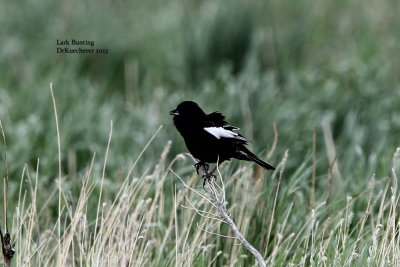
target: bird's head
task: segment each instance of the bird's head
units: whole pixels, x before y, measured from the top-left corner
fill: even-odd
[[[178,105],[176,109],[170,111],[170,115],[173,115],[175,119],[176,118],[199,119],[203,118],[206,114],[203,111],[198,105],[198,104],[192,101],[184,101]]]

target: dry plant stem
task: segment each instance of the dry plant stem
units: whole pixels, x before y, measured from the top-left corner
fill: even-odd
[[[3,189],[4,189],[3,195],[4,201],[4,206],[5,224],[5,228],[6,234],[8,231],[8,224],[7,220],[8,216],[7,217],[8,211],[8,200],[6,196],[7,196],[8,186],[8,173],[7,154],[7,145],[4,131],[2,122],[0,120],[0,125],[2,136],[4,148],[4,166],[5,172],[4,185]]]
[[[14,244],[11,243],[11,237],[9,233],[7,232],[3,235],[4,234],[0,231],[2,246],[2,250],[4,258],[4,266],[7,267],[11,266],[11,260],[13,257],[15,252],[14,248]]]
[[[208,185],[208,191],[207,189],[208,196],[205,195],[187,185],[179,176],[170,169],[170,170],[182,183],[184,187],[200,196],[208,202],[219,211],[219,213],[222,218],[222,220],[211,217],[206,215],[205,212],[197,209],[189,202],[193,209],[201,216],[206,218],[224,222],[228,225],[234,234],[234,237],[228,236],[224,236],[214,233],[212,233],[198,226],[202,230],[210,234],[230,238],[234,238],[238,240],[256,259],[259,265],[259,266],[266,267],[267,265],[260,252],[256,249],[247,241],[243,235],[238,229],[236,225],[232,219],[229,215],[226,209],[225,202],[225,186],[223,182],[222,177],[217,164],[216,169],[218,173],[218,177],[220,178],[221,186],[214,182],[214,178],[212,177],[212,173],[207,173],[206,169],[203,170],[206,172],[205,185]]]
[[[50,84],[50,91],[52,99],[55,118],[56,129],[57,135],[58,159],[58,185],[59,189],[58,204],[58,232],[57,230],[58,236],[58,249],[59,255],[58,260],[62,259],[61,258],[62,249],[61,234],[61,214],[62,190],[61,159],[61,148],[60,133],[58,120],[58,116],[56,103],[52,85],[52,81]]]
[[[338,164],[337,156],[331,125],[331,118],[327,116],[323,119],[322,123],[322,127],[324,140],[326,151],[329,161],[332,166],[331,170],[332,172],[333,185],[336,187],[341,183],[342,179]]]
[[[317,163],[316,156],[316,129],[314,124],[313,128],[312,137],[312,168],[311,181],[310,200],[310,206],[312,209],[315,205],[315,196],[316,178],[316,161]]]
[[[225,202],[225,186],[220,172],[218,166],[220,161],[217,161],[217,165],[213,171],[209,172],[208,166],[202,166],[205,173],[204,179],[204,185],[208,185],[209,190],[207,190],[209,197],[206,196],[194,189],[185,184],[183,180],[176,174],[170,169],[175,175],[183,184],[186,188],[194,192],[202,197],[213,205],[218,210],[220,215],[225,223],[229,226],[231,230],[234,234],[234,237],[224,236],[222,237],[234,238],[238,240],[250,253],[252,253],[258,263],[262,267],[266,267],[267,265],[260,252],[256,249],[247,241],[243,235],[238,229],[236,225],[232,219],[229,215],[226,209]],[[213,174],[215,170],[218,172],[218,177],[220,178],[221,186],[217,183],[215,183],[213,177],[217,178]],[[193,207],[200,216],[205,217],[209,217],[203,214],[200,214],[199,210],[198,210]],[[203,231],[212,234],[221,235],[214,233],[209,232],[204,229],[200,227]]]
[[[97,227],[99,219],[99,214],[101,203],[102,194],[103,190],[104,181],[106,164],[107,163],[108,155],[110,147],[113,129],[113,121],[111,121],[110,124],[110,129],[108,141],[105,155],[103,167],[101,180],[100,185],[100,191],[98,201],[96,216],[95,227],[95,237],[97,234]]]
[[[236,237],[239,241],[256,259],[260,267],[261,266],[267,266],[260,252],[256,249],[249,243],[238,229],[236,225],[229,215],[227,211],[225,206],[225,202],[224,198],[220,198],[213,179],[207,179],[206,182],[208,185],[210,190],[208,191],[211,198],[218,210],[221,216],[228,225]]]
[[[1,120],[0,122],[0,126],[3,140],[4,148],[4,155],[5,173],[6,171],[5,176],[3,180],[3,185],[4,211],[5,229],[5,233],[3,236],[2,228],[0,224],[0,235],[2,248],[2,252],[4,257],[4,266],[8,267],[11,266],[11,261],[15,253],[15,248],[14,250],[15,245],[11,241],[11,236],[8,229],[8,225],[7,221],[8,217],[8,203],[7,199],[8,189],[8,176],[7,153],[7,145],[4,131],[3,126]]]
[[[278,141],[279,135],[278,130],[276,125],[276,121],[273,122],[273,127],[274,137],[271,149],[270,150],[267,155],[266,160],[269,160],[272,156],[276,148]]]

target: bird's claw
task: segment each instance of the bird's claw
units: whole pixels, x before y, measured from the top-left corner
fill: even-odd
[[[205,186],[205,184],[207,181],[210,182],[212,178],[216,178],[215,174],[214,176],[214,172],[215,168],[213,171],[210,171],[209,166],[209,164],[199,161],[201,162],[199,162],[195,164],[194,165],[197,174],[200,175],[200,169],[202,168],[205,174],[202,177],[204,181],[203,182],[203,189]]]
[[[202,176],[203,180],[203,188],[204,188],[207,181],[210,182],[211,182],[212,179],[217,177],[212,173],[214,172],[207,172],[206,174]]]
[[[199,161],[201,162],[199,162],[195,164],[194,163],[195,170],[196,168],[196,172],[199,176],[200,172],[199,171],[201,167],[202,167],[205,173],[208,173],[209,169],[209,165],[206,163]]]

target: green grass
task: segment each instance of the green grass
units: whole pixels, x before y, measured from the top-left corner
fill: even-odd
[[[397,178],[392,171],[394,153],[399,146],[400,118],[400,80],[398,20],[399,3],[392,1],[256,1],[162,1],[72,2],[28,0],[21,3],[5,2],[0,10],[0,118],[4,126],[8,148],[9,190],[9,221],[16,246],[14,264],[21,266],[24,261],[33,266],[61,263],[74,266],[132,262],[132,266],[143,265],[168,266],[180,265],[207,266],[214,259],[214,266],[225,264],[254,265],[251,256],[232,240],[205,233],[197,225],[222,235],[232,235],[226,226],[206,219],[180,205],[190,206],[188,199],[197,207],[207,210],[212,208],[183,187],[168,167],[177,154],[187,152],[183,141],[173,126],[168,112],[184,99],[196,100],[207,112],[218,110],[226,115],[230,123],[241,127],[241,133],[253,140],[252,149],[273,164],[280,166],[276,172],[265,173],[248,163],[233,161],[224,165],[221,170],[225,183],[229,209],[235,221],[248,239],[273,266],[303,265],[312,266],[373,265],[395,264],[399,261],[397,216],[398,201]],[[94,40],[97,48],[108,48],[108,55],[56,55],[56,40],[66,38]],[[57,106],[61,141],[62,190],[61,242],[58,239],[58,165],[55,117],[49,87],[52,81]],[[201,178],[193,175],[192,162],[177,160],[170,168],[194,188],[202,186]],[[106,163],[104,167],[111,121],[113,130]],[[139,157],[139,155],[161,124],[161,129]],[[3,152],[0,170],[5,177]],[[101,212],[96,224],[98,206]]]

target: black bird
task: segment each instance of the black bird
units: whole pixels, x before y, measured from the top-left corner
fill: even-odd
[[[214,170],[208,173],[209,167],[207,163],[216,163],[218,160],[218,165],[227,160],[233,158],[241,160],[252,161],[266,169],[272,170],[276,169],[262,160],[245,147],[250,141],[243,136],[236,132],[239,128],[230,125],[225,121],[225,117],[220,112],[214,112],[207,115],[194,101],[184,101],[178,105],[176,109],[169,112],[174,116],[173,119],[175,126],[182,136],[189,151],[199,162],[195,164],[197,174],[201,166],[206,173],[205,178],[211,178]]]

